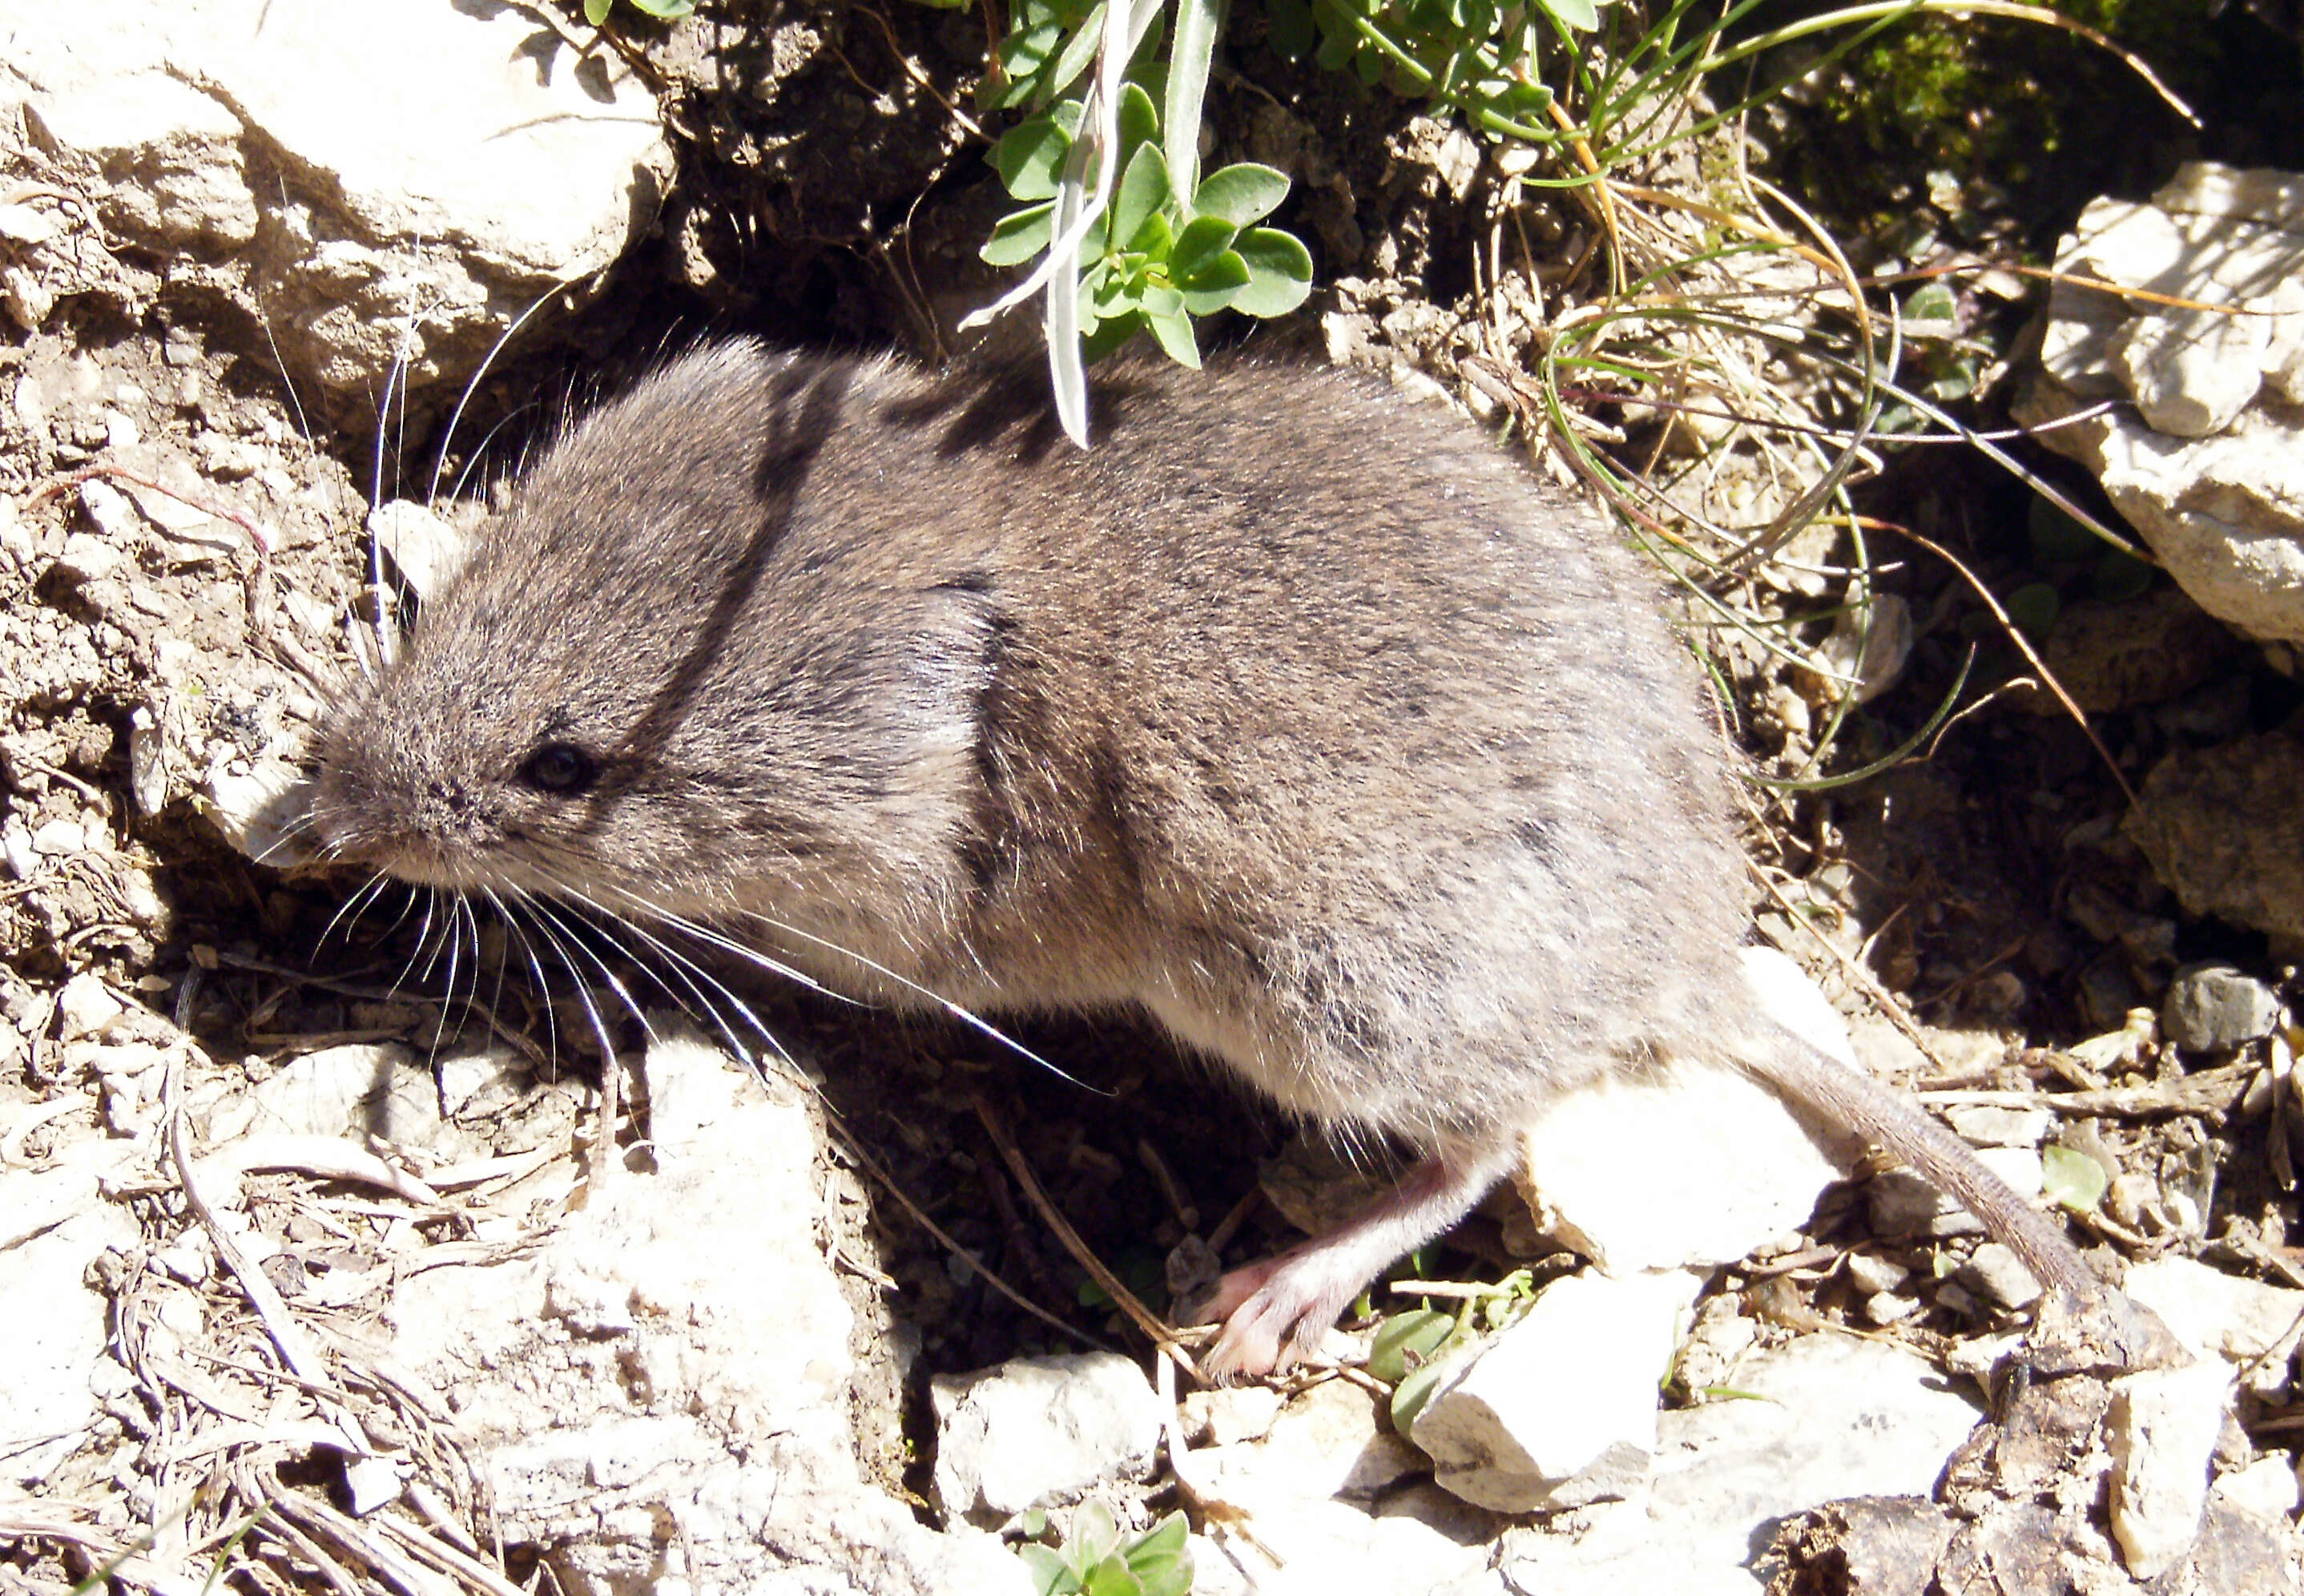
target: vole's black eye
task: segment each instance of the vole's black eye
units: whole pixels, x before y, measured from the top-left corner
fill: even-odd
[[[553,743],[541,745],[524,760],[517,772],[520,781],[538,791],[556,795],[571,795],[589,790],[597,780],[601,770],[597,760],[582,749],[571,743]]]

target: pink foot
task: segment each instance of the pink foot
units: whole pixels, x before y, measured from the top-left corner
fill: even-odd
[[[1344,1226],[1270,1259],[1226,1273],[1200,1312],[1204,1318],[1224,1317],[1225,1328],[1200,1367],[1216,1380],[1266,1374],[1307,1356],[1349,1302],[1387,1264],[1453,1226],[1486,1196],[1508,1160],[1502,1156],[1473,1160],[1432,1158],[1414,1167],[1393,1192]]]

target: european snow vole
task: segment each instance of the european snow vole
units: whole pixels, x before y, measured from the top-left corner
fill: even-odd
[[[1898,1154],[1966,1204],[2050,1286],[2098,1287],[2068,1240],[1905,1099],[1819,1056],[1758,1012],[1735,955],[1748,922],[1723,753],[1701,714],[1696,670],[1659,616],[1652,574],[1596,516],[1520,468],[1470,422],[1334,373],[1287,365],[1122,366],[1098,380],[1094,450],[1061,441],[1032,377],[772,353],[739,341],[687,355],[576,426],[538,465],[378,681],[348,696],[326,727],[313,818],[329,854],[421,884],[505,901],[573,899],[649,927],[682,921],[741,939],[840,989],[902,1005],[941,999],[986,1012],[1141,1005],[1181,1040],[1334,1133],[1393,1135],[1422,1157],[1393,1196],[1354,1224],[1225,1279],[1215,1371],[1263,1371],[1300,1352],[1382,1265],[1456,1221],[1507,1169],[1529,1113],[1578,1083],[1677,1055],[1730,1062]]]

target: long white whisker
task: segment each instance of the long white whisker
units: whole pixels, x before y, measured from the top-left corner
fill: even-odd
[[[570,954],[567,943],[551,928],[541,900],[529,896],[526,900],[538,932],[551,945],[571,978],[599,1046],[605,1070],[617,1069],[617,1053],[592,994],[590,984]],[[613,1135],[613,1127],[608,1127],[603,1134]]]
[[[1019,1042],[970,1009],[860,954],[767,915],[747,910],[745,916],[781,934],[794,937],[851,960],[931,1002],[949,1015],[1001,1046],[1072,1084],[1102,1096],[1110,1094],[1080,1081]]]
[[[1102,1094],[1102,1090],[1077,1079],[962,1006],[868,957],[826,939],[754,912],[745,912],[745,916],[784,935],[794,937],[851,960],[942,1009],[944,1013],[1013,1053],[1080,1089]],[[651,903],[624,887],[612,889],[631,906],[703,941],[819,991],[830,991],[823,983],[740,941]]]
[[[515,318],[494,344],[468,382],[450,416],[428,488],[427,506],[437,503],[439,480],[453,437],[468,403],[500,352],[546,301],[570,285],[563,282],[546,291]]]
[[[390,936],[403,925],[419,900],[427,904],[428,925],[432,890],[409,886],[406,889],[400,913],[384,929],[383,936]]]
[[[569,945],[574,947],[598,972],[600,977],[616,995],[630,1014],[640,1023],[651,1044],[659,1040],[642,1007],[624,984],[604,960],[585,943],[576,929],[571,926],[549,900],[539,897],[529,900],[540,925],[547,922],[557,926]],[[555,938],[555,946],[562,946],[560,938]]]
[[[615,887],[611,889],[636,913],[643,913],[702,942],[739,957],[771,973],[842,1003],[860,1007],[870,1006],[826,985],[809,974],[703,923],[666,910],[624,888]],[[560,889],[566,896],[607,916],[617,917],[614,911],[582,891],[563,886]]]
[[[459,472],[457,480],[452,486],[449,497],[453,500],[462,498],[472,472],[485,457],[487,449],[496,434],[512,420],[536,406],[532,402],[517,407],[489,429]]]
[[[379,870],[356,892],[343,901],[327,923],[318,939],[318,946],[325,947],[342,924],[347,930],[385,890],[391,879]]]
[[[439,956],[439,947],[434,938],[434,922],[436,912],[440,908],[440,895],[435,888],[421,888],[424,904],[423,918],[418,929],[416,946],[394,986],[398,987],[411,984],[411,977],[428,981]],[[418,960],[423,961],[419,971]]]
[[[732,1052],[749,1065],[755,1063],[753,1050],[738,1037],[723,1014],[721,1003],[714,1002],[713,992],[763,1040],[786,1065],[797,1070],[800,1066],[778,1038],[733,990],[695,960],[629,916],[616,914],[586,896],[580,900],[615,928],[638,938],[664,963],[664,970],[688,989],[727,1042]]]
[[[483,887],[482,890],[495,907],[507,927],[510,935],[517,938],[542,1000],[547,1031],[547,1056],[556,1063],[556,1016],[545,974],[532,941],[515,911],[515,904],[524,901],[526,896],[514,890],[514,902],[508,902],[493,888]]]

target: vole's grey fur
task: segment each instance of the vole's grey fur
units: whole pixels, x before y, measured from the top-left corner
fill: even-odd
[[[1354,1227],[1226,1279],[1217,1371],[1263,1370],[1301,1351],[1382,1264],[1459,1218],[1509,1166],[1529,1115],[1579,1082],[1676,1055],[1729,1061],[1899,1154],[1965,1202],[2050,1286],[2096,1286],[2071,1244],[1906,1100],[1815,1054],[1759,1014],[1739,966],[1745,870],[1730,828],[1726,764],[1644,565],[1594,515],[1518,467],[1469,423],[1330,372],[1235,362],[1201,373],[1126,364],[1098,385],[1092,453],[1059,440],[1029,377],[928,374],[889,361],[774,355],[738,342],[685,357],[577,426],[535,469],[380,681],[340,706],[326,732],[313,818],[333,854],[441,887],[575,896],[643,921],[667,911],[741,937],[849,991],[906,1003],[925,991],[980,1011],[1141,1005],[1184,1040],[1313,1122],[1394,1135],[1424,1156],[1394,1196]]]

